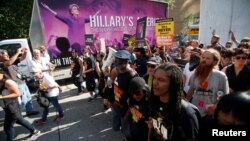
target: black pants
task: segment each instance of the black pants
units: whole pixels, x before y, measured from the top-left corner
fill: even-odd
[[[101,77],[100,79],[99,77],[99,81],[98,88],[99,94],[103,99],[104,97],[104,93],[105,81],[103,77]]]
[[[80,81],[79,77],[76,77],[76,75],[72,75],[72,77],[71,77],[73,81],[73,84],[78,88],[78,92],[82,92],[82,86],[81,85],[83,81]]]
[[[95,76],[92,74],[86,74],[86,87],[89,92],[93,92],[95,89],[96,85],[95,80]]]

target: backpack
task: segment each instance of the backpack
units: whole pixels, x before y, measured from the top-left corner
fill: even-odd
[[[39,81],[34,79],[29,79],[31,80],[26,81],[26,85],[28,86],[30,92],[33,93],[37,92],[39,88]]]
[[[50,103],[50,102],[46,95],[46,92],[44,91],[39,90],[38,92],[38,96],[37,94],[36,97],[38,99],[36,99],[39,105],[44,108],[49,107]]]

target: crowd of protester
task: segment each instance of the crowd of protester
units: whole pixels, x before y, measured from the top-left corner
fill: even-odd
[[[127,141],[151,141],[174,140],[208,140],[212,133],[207,133],[208,129],[223,125],[244,125],[249,126],[249,122],[250,114],[242,110],[249,108],[250,88],[250,61],[249,54],[250,38],[245,37],[240,42],[236,40],[232,32],[232,41],[225,42],[225,46],[220,43],[220,37],[213,33],[210,45],[203,45],[197,40],[191,40],[181,47],[177,47],[167,48],[163,46],[156,46],[152,47],[146,46],[142,47],[130,46],[125,46],[124,49],[117,49],[114,55],[113,63],[105,69],[102,69],[103,62],[111,60],[99,59],[101,52],[92,53],[94,59],[92,64],[98,71],[97,86],[101,85],[95,93],[95,98],[99,93],[103,99],[105,109],[112,108],[112,126],[114,131],[121,131]],[[242,103],[242,109],[239,110],[234,102],[237,103],[241,101],[236,98],[246,100]],[[234,101],[231,106],[227,106],[228,99]],[[235,101],[230,98],[226,95],[231,95],[235,96]],[[89,101],[94,100],[91,96]],[[234,42],[237,47],[233,47]],[[91,52],[90,47],[87,52]],[[106,57],[110,54],[106,53]]]
[[[136,47],[136,45],[124,45],[124,49],[117,49],[113,48],[116,52],[111,52],[114,59],[107,60],[109,53],[108,47],[106,52],[94,52],[91,47],[87,47],[80,53],[73,49],[69,50],[72,58],[71,67],[71,75],[73,83],[78,88],[77,95],[86,92],[90,92],[89,102],[100,96],[102,97],[104,110],[112,108],[112,129],[123,133],[126,141],[160,141],[171,140],[175,141],[196,140],[209,140],[209,129],[223,125],[245,125],[249,128],[250,120],[250,115],[249,111],[250,107],[250,59],[249,54],[250,38],[243,38],[240,42],[236,40],[232,32],[232,41],[225,42],[225,46],[220,43],[218,35],[213,34],[210,45],[201,45],[198,40],[191,40],[186,42],[184,46],[168,48],[164,46],[158,46],[150,47],[146,45],[143,47]],[[45,51],[43,47],[33,50],[34,56],[32,62],[32,68],[35,76],[44,86],[40,90],[46,92],[49,100],[59,113],[54,120],[61,121],[65,116],[63,110],[58,100],[60,90],[59,86],[55,81],[52,75],[54,65],[49,62],[48,56],[42,57]],[[18,62],[18,54],[21,54],[19,49],[17,54],[10,58],[6,57],[6,51],[0,51],[1,69],[0,76],[1,90],[6,89],[14,92],[0,96],[0,100],[9,101],[13,103],[18,103],[18,98],[20,94],[31,95],[25,92],[19,84],[19,91],[16,84],[11,79],[16,80],[15,75],[11,78],[6,76],[16,71],[10,71]],[[16,110],[11,113],[12,108],[7,105],[4,108],[6,114],[4,128],[7,136],[7,140],[13,140],[14,135],[13,128],[14,123],[26,123],[28,129],[31,133],[29,137],[36,135],[40,132],[27,123],[19,114],[15,116],[10,115],[22,109],[17,107],[21,106],[26,108],[27,115],[33,115],[39,113],[33,110],[30,99],[22,97],[22,102],[15,104]],[[44,107],[42,118],[36,121],[37,124],[42,125],[46,123],[46,118],[50,108]],[[106,61],[112,61],[111,66],[103,66]],[[81,83],[86,80],[86,89]],[[19,79],[17,83],[24,84]],[[231,47],[235,42],[236,48]],[[21,58],[25,58],[25,52]]]

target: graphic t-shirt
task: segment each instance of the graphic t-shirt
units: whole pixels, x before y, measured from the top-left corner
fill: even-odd
[[[116,78],[114,82],[114,91],[115,103],[120,105],[122,108],[123,106],[127,107],[127,100],[129,96],[128,92],[130,80],[135,76],[135,72],[134,74],[132,71],[128,71],[124,73],[119,73]]]
[[[166,114],[166,112],[168,104],[166,103],[162,103],[159,98],[156,98],[153,105],[151,107],[151,116],[153,120],[153,141],[162,141],[171,140],[176,141],[174,140],[182,141],[186,141],[189,139],[193,139],[197,137],[198,137],[199,125],[200,115],[197,107],[190,103],[184,100],[181,101],[181,108],[180,115],[175,119],[176,123],[171,122]]]
[[[132,118],[131,125],[131,131],[133,139],[134,140],[147,141],[148,134],[148,127],[145,121],[148,120],[149,116],[149,106],[145,99],[144,99],[139,102],[135,102],[134,104],[129,106],[129,109],[131,113],[131,120]]]
[[[200,112],[201,116],[205,116],[206,114],[206,107],[210,105],[208,104],[214,104],[217,100],[218,96],[221,96],[229,93],[229,86],[227,78],[225,74],[224,73],[217,70],[213,70],[213,71],[209,78],[207,82],[208,86],[207,84],[206,88],[202,87],[198,79],[195,79],[194,75],[191,76],[190,81],[190,87],[195,89],[195,91],[193,95],[192,102],[194,105],[198,107]]]

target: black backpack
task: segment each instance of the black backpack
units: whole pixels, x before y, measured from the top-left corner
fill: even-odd
[[[33,93],[37,92],[39,88],[39,81],[34,79],[29,79],[31,80],[26,81],[26,83],[28,87],[30,92]]]
[[[36,96],[37,99],[36,99],[39,105],[44,108],[49,107],[50,103],[50,102],[47,97],[46,94],[46,92],[44,91],[39,90],[37,95]]]

